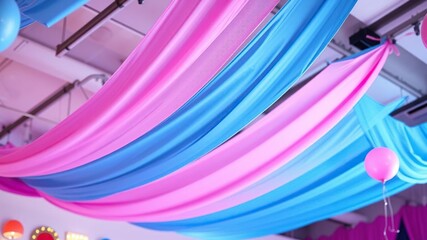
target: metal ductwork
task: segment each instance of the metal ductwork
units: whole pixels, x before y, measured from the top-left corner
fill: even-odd
[[[411,126],[416,126],[421,124],[427,122],[427,95],[424,95],[424,96],[398,109],[391,113],[391,117],[392,116],[396,119],[403,122],[407,125],[413,127]]]

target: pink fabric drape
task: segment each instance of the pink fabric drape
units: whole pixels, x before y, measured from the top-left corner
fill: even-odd
[[[10,178],[6,178],[0,177],[0,190],[19,195],[31,197],[40,197],[39,193],[34,189],[28,186],[20,180],[18,179]]]
[[[279,0],[237,0],[233,1],[223,0],[214,1],[204,0],[173,0],[160,18],[144,39],[102,89],[82,107],[47,133],[32,143],[0,158],[0,176],[11,177],[36,176],[63,171],[88,163],[114,151],[147,132],[179,108],[214,76],[277,4]]]
[[[237,136],[199,160],[163,178],[149,184],[104,198],[91,201],[75,203],[62,202],[47,196],[43,196],[56,205],[77,213],[98,218],[142,222],[170,221],[189,218],[211,213],[235,206],[268,192],[277,187],[280,182],[268,183],[262,187],[251,189],[251,191],[241,191],[263,178],[291,160],[317,140],[336,124],[357,102],[377,76],[389,54],[390,44],[385,44],[376,49],[354,59],[338,62],[331,65],[305,86],[266,116]]]
[[[333,235],[329,236],[322,236],[317,240],[362,240],[360,239],[367,240],[376,240],[385,239],[384,237],[385,217],[383,216],[378,217],[372,222],[367,223],[365,222],[357,224],[354,228],[348,229],[350,228],[341,227],[335,231]],[[401,210],[393,216],[395,223],[397,229],[400,225],[401,215]],[[391,240],[395,240],[397,236],[397,232],[387,231],[387,237]],[[389,217],[389,222],[391,221],[391,217]]]
[[[27,196],[35,197],[39,196],[38,192],[34,189],[28,186],[20,180],[18,179],[0,177],[0,190],[20,195]],[[0,145],[0,157],[8,154],[14,150],[14,145],[8,142],[4,145]]]
[[[427,218],[427,206],[405,206],[402,210],[403,220],[408,234],[410,239],[414,240],[421,239],[427,239],[426,216]]]
[[[15,148],[14,145],[8,142],[9,143],[4,144],[6,145],[1,145],[0,148],[0,157],[4,156],[14,151]]]
[[[350,229],[342,227],[338,229],[330,236],[322,236],[317,240],[357,240],[362,239],[371,240],[384,239],[383,233],[384,229],[385,220],[384,216],[377,217],[373,222],[366,223],[366,222],[357,224],[354,228]],[[423,239],[427,239],[427,230],[425,227],[425,219],[427,215],[427,206],[405,206],[400,209],[398,213],[393,216],[396,228],[398,228],[402,219],[403,219],[409,238],[414,240]],[[389,240],[396,239],[397,234],[388,230],[387,235]],[[387,222],[391,223],[391,216]]]

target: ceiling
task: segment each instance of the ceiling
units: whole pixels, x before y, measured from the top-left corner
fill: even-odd
[[[22,30],[12,47],[0,54],[0,124],[5,126],[13,122],[41,101],[66,84],[83,79],[92,74],[102,74],[111,75],[121,64],[154,24],[168,4],[170,0],[145,0],[142,5],[133,0],[113,15],[62,57],[55,57],[55,49],[58,44],[75,32],[113,1],[99,0],[90,0],[88,4],[50,28],[45,27],[36,23]],[[369,90],[368,94],[381,103],[386,103],[403,96],[408,96],[409,101],[427,93],[427,50],[421,42],[420,37],[415,35],[412,27],[408,27],[395,35],[401,56],[391,56],[383,73]],[[394,10],[398,9],[408,1],[399,0],[359,0],[351,15],[333,41],[308,71],[302,79],[306,79],[319,71],[331,62],[357,50],[348,44],[348,37],[362,28],[375,23]],[[27,123],[23,124],[6,137],[0,139],[0,144],[9,140],[18,146],[30,142],[50,129],[76,109],[103,86],[101,81],[91,80],[55,102]],[[427,0],[409,12],[375,29],[380,34],[387,33],[415,15],[427,9]],[[279,7],[287,1],[282,0]],[[360,219],[359,215],[353,219]]]

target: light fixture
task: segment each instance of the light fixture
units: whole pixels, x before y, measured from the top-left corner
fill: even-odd
[[[86,236],[81,234],[71,232],[67,232],[66,235],[66,240],[88,240],[90,239]]]
[[[40,227],[35,229],[32,234],[30,239],[33,240],[59,240],[59,236],[57,232],[51,227],[47,226],[42,226]]]
[[[18,239],[22,237],[24,230],[23,226],[19,221],[15,220],[8,220],[3,226],[3,230],[2,232],[3,236],[7,239]]]

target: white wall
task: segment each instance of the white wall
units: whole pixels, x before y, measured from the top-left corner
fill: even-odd
[[[192,239],[172,232],[161,232],[153,231],[134,226],[128,223],[118,222],[103,221],[80,216],[58,208],[41,199],[30,198],[15,195],[0,191],[0,224],[3,225],[8,219],[16,219],[23,223],[25,231],[23,240],[28,240],[32,231],[39,226],[49,226],[56,230],[60,236],[60,239],[65,240],[65,231],[70,231],[87,235],[90,240],[98,240],[105,237],[114,240],[140,240],[144,239],[167,240],[179,240]],[[270,236],[259,239],[266,240],[284,240],[285,238],[278,236]]]

